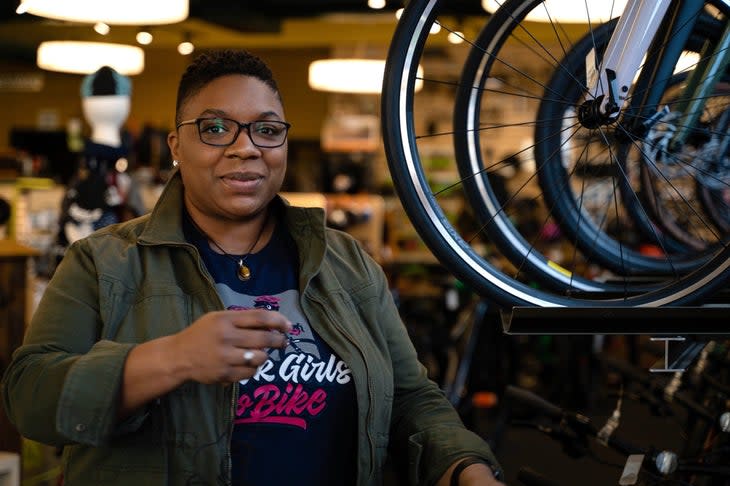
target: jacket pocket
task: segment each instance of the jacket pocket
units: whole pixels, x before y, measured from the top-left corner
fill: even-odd
[[[128,288],[119,282],[110,281],[102,282],[100,291],[100,309],[103,323],[102,338],[123,342],[141,342],[178,332],[188,326],[191,320],[191,308],[190,297],[181,290],[179,286],[172,284],[158,283],[135,289]]]
[[[127,486],[131,485],[142,486],[164,485],[167,483],[166,464],[163,454],[163,449],[158,445],[128,444],[123,446],[114,446],[114,451],[107,447],[69,446],[64,452],[65,459],[64,482],[67,486],[95,486],[99,485],[108,486]]]

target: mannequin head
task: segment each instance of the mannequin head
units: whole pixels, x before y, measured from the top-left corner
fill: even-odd
[[[112,68],[105,66],[85,77],[81,85],[82,108],[84,115],[92,130],[90,138],[92,142],[113,147],[121,147],[121,127],[126,120],[130,110],[131,83],[127,77],[121,75]]]

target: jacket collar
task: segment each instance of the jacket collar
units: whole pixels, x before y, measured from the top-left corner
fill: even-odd
[[[152,210],[147,223],[139,238],[141,242],[149,244],[160,244],[173,243],[177,244],[185,242],[182,226],[183,204],[183,197],[184,189],[180,173],[176,168],[171,175]]]
[[[304,285],[318,270],[325,255],[325,214],[322,208],[305,208],[292,206],[278,194],[271,204],[273,214],[278,215],[279,223],[283,222],[292,236],[298,249],[300,265],[300,277]],[[151,212],[149,219],[139,238],[141,243],[153,245],[166,244],[173,244],[177,245],[186,243],[182,227],[184,186],[179,171],[175,168]]]

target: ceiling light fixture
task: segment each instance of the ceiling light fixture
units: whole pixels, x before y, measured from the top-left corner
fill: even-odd
[[[136,40],[139,44],[143,45],[147,45],[151,44],[153,40],[153,36],[151,32],[148,31],[150,30],[144,29],[139,30],[136,35]]]
[[[447,39],[449,43],[454,44],[460,44],[464,42],[464,36],[463,32],[457,31],[452,31],[447,35]]]
[[[190,33],[186,32],[183,37],[183,41],[178,44],[177,49],[178,53],[183,56],[190,55],[195,50],[195,46],[192,42]]]
[[[456,28],[453,30],[449,30],[447,34],[447,40],[450,44],[457,45],[463,43],[465,39],[464,28],[464,19],[460,17],[457,20]]]
[[[184,41],[179,44],[178,43],[177,49],[178,53],[182,55],[190,55],[193,51],[194,53],[194,45],[189,41]]]
[[[110,31],[111,29],[109,25],[103,22],[97,22],[93,27],[94,31],[101,35],[107,35]]]
[[[385,61],[370,59],[343,58],[313,61],[309,66],[308,79],[309,85],[313,90],[332,92],[366,94],[380,94],[382,89]],[[422,88],[423,69],[419,65],[416,83],[416,92]]]
[[[120,1],[78,0],[22,0],[15,12],[19,14],[28,13],[35,15],[59,20],[94,23],[101,22],[109,24],[134,25],[170,24],[185,20],[189,14],[189,0],[128,0]]]
[[[384,0],[368,0],[368,7],[372,9],[383,9],[386,5],[386,1]]]
[[[53,71],[81,74],[87,74],[95,72],[101,67],[106,65],[113,68],[122,75],[135,75],[141,73],[144,68],[144,52],[140,47],[118,44],[91,42],[65,41],[47,41],[40,44],[37,51],[37,66],[43,69]]]
[[[526,20],[540,22],[583,23],[602,23],[620,15],[625,7],[626,0],[616,0],[612,1],[600,0],[586,0],[585,7],[581,1],[581,6],[577,8],[574,2],[570,2],[563,0],[546,0],[527,15]],[[506,0],[482,0],[482,8],[490,14],[494,13]]]

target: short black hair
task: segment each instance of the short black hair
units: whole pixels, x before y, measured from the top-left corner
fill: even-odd
[[[277,84],[269,67],[261,58],[248,51],[240,49],[224,49],[205,52],[196,57],[183,73],[178,86],[175,121],[177,125],[180,121],[180,113],[184,103],[212,81],[223,76],[239,74],[256,78],[262,81],[280,96]]]

